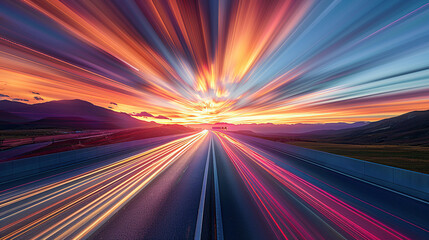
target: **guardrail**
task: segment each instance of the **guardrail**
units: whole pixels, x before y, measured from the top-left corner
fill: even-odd
[[[278,149],[282,144],[281,150],[291,155],[347,174],[403,193],[429,202],[429,174],[426,174],[375,163],[338,155],[320,151],[305,148],[283,143],[270,141],[263,139],[246,136],[245,137],[249,139],[255,138],[259,142],[263,142],[272,146]],[[240,138],[245,136],[240,134]]]

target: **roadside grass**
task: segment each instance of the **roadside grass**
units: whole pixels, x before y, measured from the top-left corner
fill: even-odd
[[[322,151],[372,162],[410,170],[423,173],[429,174],[429,147],[394,145],[358,145],[346,144],[324,143],[316,142],[294,141],[284,141],[285,143],[311,149]]]

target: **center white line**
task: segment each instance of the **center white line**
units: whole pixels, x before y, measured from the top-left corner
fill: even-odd
[[[203,217],[204,212],[205,198],[207,186],[208,172],[209,167],[210,151],[212,143],[212,137],[210,133],[210,139],[206,162],[205,169],[204,177],[202,187],[201,196],[199,206],[198,215],[197,220],[195,233],[194,240],[200,240],[201,238],[202,231]]]

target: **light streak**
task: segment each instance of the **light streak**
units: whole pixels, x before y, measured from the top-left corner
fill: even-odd
[[[52,238],[70,238],[79,239],[89,235],[145,187],[161,173],[182,156],[186,152],[200,144],[207,135],[207,130],[196,134],[176,140],[144,152],[90,171],[39,188],[21,192],[17,189],[11,193],[6,191],[0,197],[0,239],[35,238],[41,239]]]
[[[375,217],[356,208],[346,202],[296,175],[280,167],[271,160],[270,160],[239,141],[223,133],[215,132],[218,138],[237,171],[242,178],[252,196],[260,207],[270,225],[278,237],[284,238],[293,237],[291,238],[319,239],[322,235],[316,231],[312,231],[305,222],[301,222],[287,206],[271,187],[269,187],[254,170],[255,166],[262,169],[275,179],[283,186],[313,208],[315,212],[330,220],[329,225],[338,230],[342,234],[357,239],[410,239],[390,226],[386,225]],[[409,223],[400,218],[396,218],[407,223]],[[239,156],[246,156],[245,158]]]

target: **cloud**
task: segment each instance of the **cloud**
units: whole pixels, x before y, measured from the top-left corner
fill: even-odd
[[[0,93],[0,97],[9,97],[9,95],[1,94]]]
[[[160,115],[159,115],[153,118],[159,119],[161,119],[172,120],[170,118]]]
[[[139,113],[134,113],[130,115],[132,116],[139,117],[143,117],[147,118],[149,117],[153,118],[156,117],[151,114],[147,112],[141,112]]]
[[[113,105],[117,106],[118,104],[114,102],[110,102],[111,105]]]
[[[31,93],[38,95],[40,95],[40,93],[32,91]]]
[[[23,101],[27,102],[30,100],[19,98],[14,98],[11,100],[16,101]]]
[[[38,101],[42,101],[45,100],[41,97],[35,96],[34,99]]]

